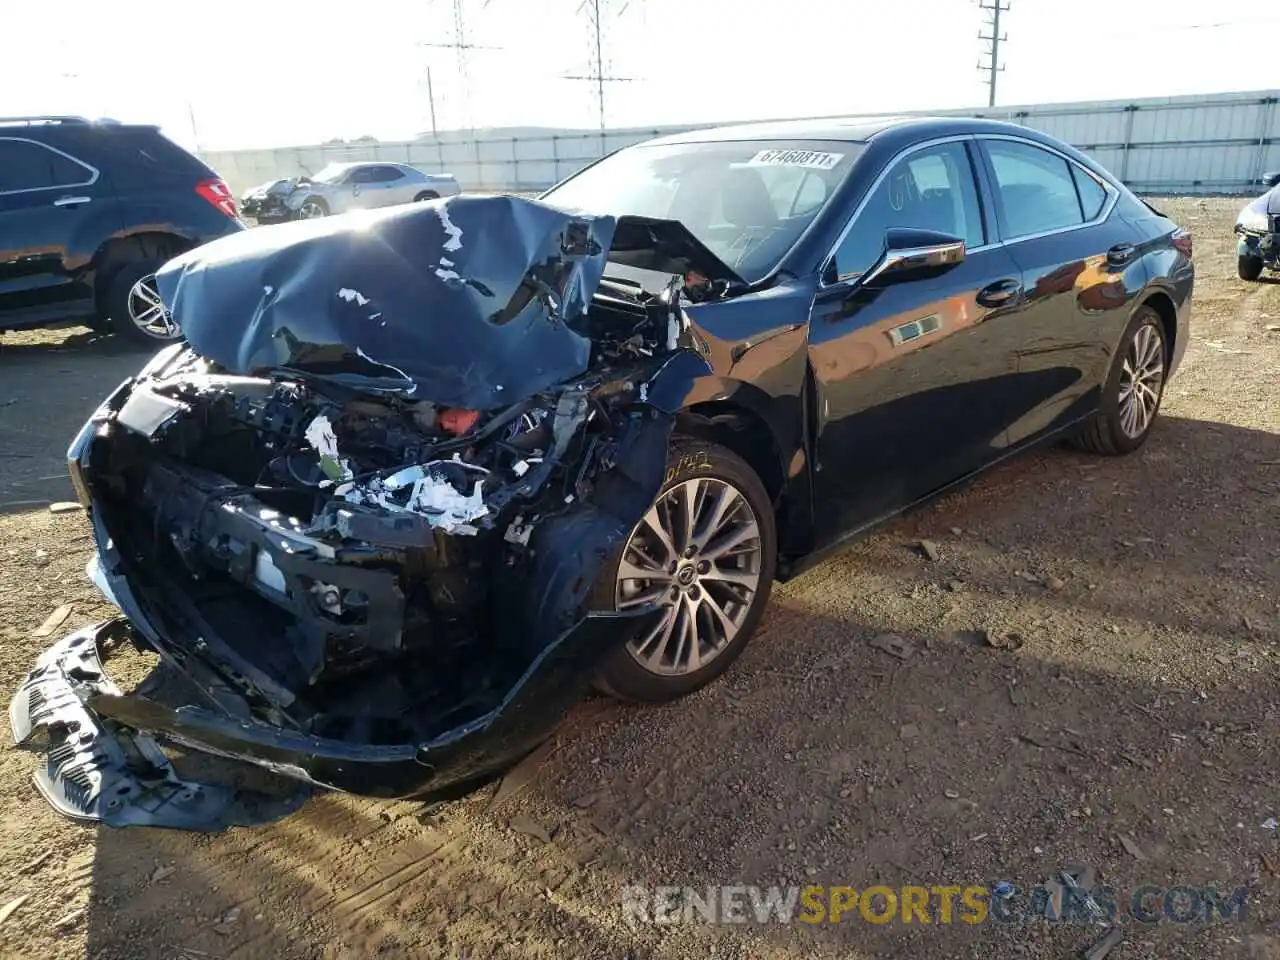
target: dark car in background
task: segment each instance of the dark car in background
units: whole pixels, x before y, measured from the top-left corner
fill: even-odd
[[[206,242],[244,229],[228,186],[204,163],[163,136],[157,127],[71,117],[0,117],[0,331],[79,322],[99,330],[113,330],[142,344],[175,340],[179,334],[161,303],[153,280],[157,268],[174,256]]]
[[[1264,175],[1263,184],[1269,188],[1267,192],[1253,200],[1240,211],[1234,228],[1237,238],[1238,275],[1242,280],[1257,281],[1265,270],[1272,271],[1280,270],[1280,171]]]
[[[532,200],[459,196],[255,232],[192,251],[162,269],[158,286],[188,340],[163,352],[103,403],[70,446],[70,468],[99,544],[92,576],[124,617],[68,636],[43,655],[10,707],[16,740],[48,753],[36,783],[62,811],[85,819],[205,827],[245,821],[243,801],[176,777],[151,736],[247,761],[317,785],[379,796],[421,795],[498,770],[543,740],[590,685],[629,700],[664,701],[706,686],[744,650],[778,580],[790,578],[854,536],[1021,451],[1062,438],[1096,454],[1130,454],[1149,438],[1165,387],[1186,349],[1194,274],[1191,237],[1082,153],[1027,127],[965,118],[770,123],[692,132],[623,149]],[[178,706],[112,686],[100,659],[123,640],[159,654],[200,691]]]

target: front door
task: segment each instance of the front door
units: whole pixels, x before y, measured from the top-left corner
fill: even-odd
[[[0,138],[0,315],[59,313],[91,308],[93,291],[80,272],[71,268],[75,237],[95,205],[112,199],[96,170],[66,154],[29,139],[13,136]]]
[[[1007,426],[1018,416],[1014,332],[1020,301],[1020,271],[1002,246],[991,244],[975,175],[976,148],[970,141],[956,140],[919,147],[897,160],[873,189],[834,255],[835,262],[816,298],[810,326],[809,356],[814,382],[814,489],[819,528],[828,540],[877,520],[992,461],[1005,449]],[[863,280],[882,255],[887,229],[908,226],[963,238],[967,256],[944,272],[892,282]]]

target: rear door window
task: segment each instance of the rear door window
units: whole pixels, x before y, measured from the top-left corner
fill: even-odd
[[[1070,164],[1064,158],[1041,148],[1018,142],[990,139],[985,144],[991,163],[1003,213],[1003,239],[1010,240],[1080,225],[1086,220]]]
[[[0,194],[88,185],[93,182],[95,175],[91,168],[64,154],[30,140],[15,138],[0,138]]]

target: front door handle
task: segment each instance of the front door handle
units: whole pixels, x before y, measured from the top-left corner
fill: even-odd
[[[980,290],[976,297],[976,302],[982,306],[992,308],[1000,307],[1019,297],[1022,291],[1021,284],[1017,279],[1007,278],[990,284]]]
[[[1108,262],[1114,265],[1122,265],[1132,260],[1136,253],[1136,247],[1130,243],[1119,243],[1109,248],[1107,255]]]
[[[63,196],[54,201],[53,205],[58,207],[73,206],[87,203],[91,201],[91,198],[87,196]]]

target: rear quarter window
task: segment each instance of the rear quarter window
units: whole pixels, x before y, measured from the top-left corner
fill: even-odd
[[[1092,220],[1100,214],[1106,202],[1107,194],[1103,187],[1094,178],[1072,163],[1071,168],[1075,181],[1084,217],[1086,221]]]

